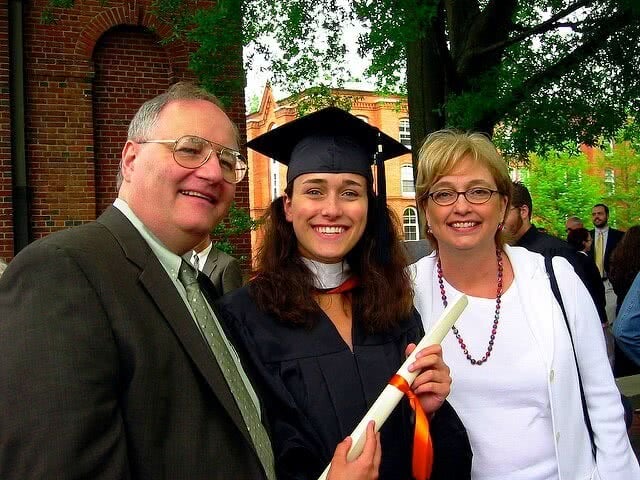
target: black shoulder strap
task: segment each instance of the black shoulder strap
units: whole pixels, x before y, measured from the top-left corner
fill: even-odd
[[[572,346],[576,368],[578,375],[578,379],[584,419],[590,437],[592,453],[595,459],[596,451],[594,437],[584,393],[575,347],[571,330],[568,320],[566,312],[553,267],[551,256],[545,256],[545,267],[550,280],[551,289],[562,311],[565,322]]]

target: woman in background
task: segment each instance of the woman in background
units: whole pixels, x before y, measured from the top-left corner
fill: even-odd
[[[570,230],[567,236],[567,241],[576,251],[588,256],[589,251],[590,252],[593,242],[590,232],[584,228],[576,228],[571,230]]]
[[[611,255],[609,267],[609,279],[617,297],[616,314],[618,314],[622,304],[635,278],[640,271],[640,226],[636,225],[628,229],[614,250]],[[633,375],[640,373],[640,366],[627,356],[625,352],[616,344],[614,354],[614,377]]]

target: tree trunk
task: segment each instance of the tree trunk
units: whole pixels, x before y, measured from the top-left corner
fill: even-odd
[[[425,27],[425,36],[407,45],[407,88],[411,134],[411,141],[413,156],[414,171],[417,164],[417,155],[419,148],[428,134],[445,126],[445,111],[444,106],[446,98],[446,58],[442,55],[438,39],[438,18],[434,18],[431,25]]]

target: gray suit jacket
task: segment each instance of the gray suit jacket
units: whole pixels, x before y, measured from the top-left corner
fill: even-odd
[[[202,269],[202,273],[206,275],[211,281],[215,287],[219,296],[221,296],[242,286],[243,282],[241,269],[239,261],[234,257],[220,250],[213,246]],[[192,251],[183,256],[187,261],[191,261]]]
[[[170,278],[143,238],[120,211],[111,207],[95,222],[47,236],[18,254],[0,280],[0,479],[21,479],[184,479],[265,479],[263,472],[240,412],[213,355]],[[215,291],[203,289],[213,306]]]

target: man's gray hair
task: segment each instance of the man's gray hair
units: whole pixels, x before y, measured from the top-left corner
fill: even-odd
[[[224,106],[218,98],[201,87],[191,82],[183,81],[174,84],[165,92],[145,102],[138,110],[129,124],[127,140],[137,142],[148,140],[150,135],[158,120],[160,114],[163,108],[172,101],[187,100],[204,100],[212,103],[224,111]],[[119,190],[123,180],[121,171],[122,167],[121,161],[117,175],[117,190]],[[239,144],[239,130],[235,124],[231,121],[235,134],[237,143]]]

